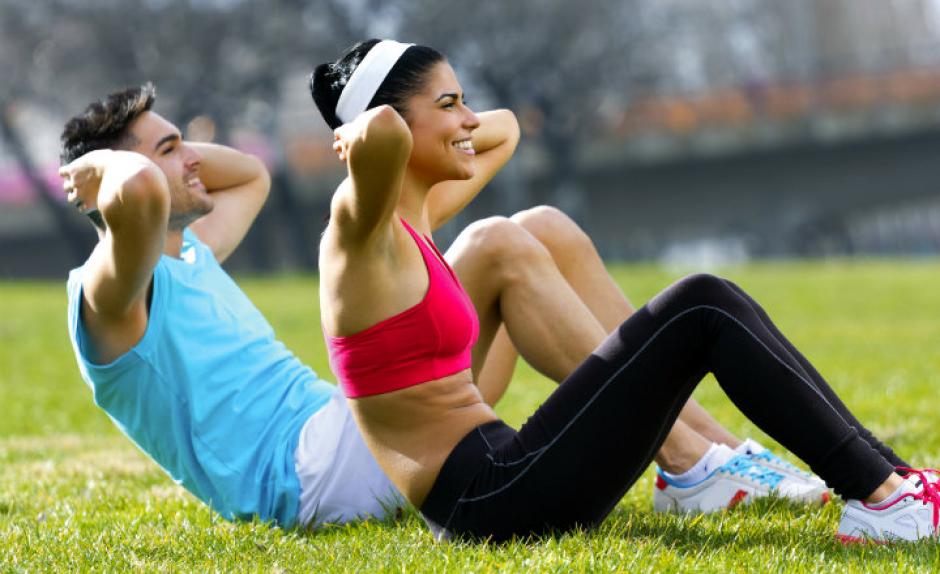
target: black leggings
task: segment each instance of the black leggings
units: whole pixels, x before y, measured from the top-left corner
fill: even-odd
[[[470,432],[451,452],[420,511],[438,539],[456,536],[502,540],[518,535],[537,534],[595,525],[602,521],[651,462],[698,382],[711,371],[727,395],[749,419],[805,462],[844,498],[865,499],[891,474],[895,465],[907,465],[868,431],[854,417],[808,361],[779,333],[762,309],[736,285],[711,275],[695,275],[681,280],[658,295],[619,327],[594,353],[571,374],[517,432],[500,421],[484,424]]]

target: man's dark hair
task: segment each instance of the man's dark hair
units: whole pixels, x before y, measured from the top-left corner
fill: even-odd
[[[149,82],[141,86],[130,88],[109,94],[105,99],[91,104],[80,114],[72,118],[66,123],[60,138],[62,143],[60,158],[61,164],[65,165],[89,152],[100,149],[127,149],[137,144],[137,140],[129,131],[128,127],[138,116],[151,109],[156,97],[154,86]],[[88,215],[97,227],[104,229],[104,223],[98,211],[91,211]]]
[[[407,110],[405,104],[406,100],[422,89],[428,73],[437,63],[445,60],[444,56],[432,48],[414,44],[408,48],[393,66],[369,103],[367,109],[387,104],[403,115]],[[319,65],[310,76],[309,81],[310,92],[323,118],[333,130],[344,123],[336,115],[336,106],[343,89],[354,71],[365,56],[381,40],[371,39],[354,46],[336,61]]]

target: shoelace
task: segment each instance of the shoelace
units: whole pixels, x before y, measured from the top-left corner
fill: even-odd
[[[916,500],[920,500],[923,505],[931,504],[933,512],[933,521],[934,531],[936,532],[940,523],[940,471],[931,468],[915,469],[900,466],[895,469],[903,472],[915,474],[920,478],[921,484],[921,491],[913,493],[905,493],[902,497],[910,496]],[[932,483],[926,475],[928,472],[937,477]]]
[[[774,489],[785,478],[784,475],[769,469],[753,461],[746,455],[740,455],[733,458],[723,465],[721,468],[730,473],[740,475],[751,479],[759,483],[766,484]]]
[[[795,474],[806,477],[812,476],[809,473],[803,470],[798,467],[774,454],[770,450],[766,450],[758,454],[749,451],[749,456],[754,460],[772,462],[782,466]]]

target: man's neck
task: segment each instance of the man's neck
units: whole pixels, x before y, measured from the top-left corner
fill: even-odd
[[[168,230],[166,235],[163,253],[168,256],[179,259],[181,255],[183,236],[183,230]],[[99,241],[105,238],[106,231],[98,229]]]
[[[164,253],[168,256],[179,259],[181,255],[182,244],[183,240],[183,234],[182,230],[168,230],[165,238]]]

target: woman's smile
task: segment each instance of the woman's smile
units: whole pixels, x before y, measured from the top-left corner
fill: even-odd
[[[457,141],[452,144],[456,149],[462,153],[473,156],[476,153],[471,138],[466,139]]]

